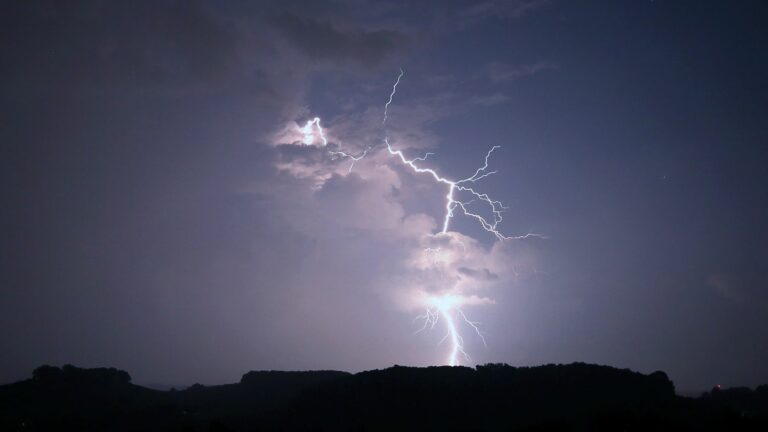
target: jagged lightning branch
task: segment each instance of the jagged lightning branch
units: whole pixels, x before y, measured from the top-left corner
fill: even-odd
[[[354,167],[355,163],[359,161],[365,157],[370,149],[370,147],[364,150],[363,152],[356,156],[350,154],[340,150],[338,151],[331,151],[330,153],[332,157],[339,158],[348,158],[353,160],[348,169],[348,173],[350,173]]]
[[[388,101],[385,105],[384,109],[384,113],[382,122],[382,126],[384,126],[387,120],[388,116],[388,106],[392,103],[394,96],[396,93],[397,86],[404,74],[403,68],[400,68],[400,72],[393,86],[393,89],[391,93]]]

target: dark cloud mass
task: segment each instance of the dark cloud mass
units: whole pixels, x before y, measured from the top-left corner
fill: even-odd
[[[331,23],[317,20],[310,17],[302,17],[289,13],[285,13],[275,17],[272,21],[277,30],[283,35],[299,50],[312,59],[334,62],[357,62],[364,65],[373,66],[403,47],[407,42],[407,37],[400,32],[389,30],[374,30],[354,29],[345,31],[338,29]]]
[[[464,267],[458,268],[459,273],[471,278],[482,280],[494,280],[498,279],[498,275],[485,268],[481,269],[476,269]]]
[[[5,73],[24,83],[47,87],[52,85],[95,84],[111,85],[136,83],[149,84],[178,84],[179,80],[212,81],[226,77],[236,66],[240,40],[237,35],[195,3],[167,3],[129,5],[125,4],[111,5],[100,2],[81,2],[73,4],[64,4],[60,2],[19,2],[15,6],[15,14],[5,14],[3,45],[8,61],[4,62]]]
[[[467,332],[468,363],[505,362],[516,365],[586,361],[651,372],[661,368],[682,390],[768,382],[768,310],[766,152],[767,9],[762,2],[592,2],[528,1],[339,2],[110,2],[6,1],[0,19],[0,316],[0,383],[20,379],[41,364],[117,367],[131,372],[135,382],[176,385],[231,382],[252,369],[337,369],[353,371],[390,366],[445,363],[444,330],[417,332],[425,302],[438,295],[461,300],[470,319],[479,321],[488,346]],[[396,162],[382,145],[385,136],[409,157],[430,156],[420,163],[454,180],[472,176],[490,147],[500,145],[488,163],[496,172],[477,187],[507,205],[499,228],[509,236],[538,232],[547,237],[497,241],[470,218],[458,214],[441,235],[447,187]],[[382,128],[382,113],[400,66],[405,71]],[[490,219],[493,214],[477,200],[467,206]],[[307,122],[318,116],[328,143]],[[367,156],[354,164],[340,153]]]

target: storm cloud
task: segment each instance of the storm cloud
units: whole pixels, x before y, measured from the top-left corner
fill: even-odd
[[[130,371],[136,383],[226,383],[253,369],[373,369],[398,364],[425,365],[444,362],[443,328],[418,333],[425,297],[449,293],[464,296],[468,316],[479,322],[488,346],[466,335],[471,362],[506,362],[517,365],[588,360],[648,372],[663,368],[683,390],[768,382],[764,251],[766,242],[765,147],[765,6],[758,4],[574,4],[552,1],[395,3],[372,1],[218,3],[169,1],[128,3],[32,1],[8,3],[0,17],[0,198],[0,347],[0,382],[19,380],[41,363],[116,367]],[[499,145],[480,188],[506,205],[500,227],[510,237],[535,231],[548,237],[500,241],[459,213],[441,234],[448,187],[406,168],[385,150],[383,137],[411,157],[453,179],[471,177],[490,148]],[[382,112],[401,66],[405,72],[383,128]],[[329,143],[322,145],[315,129],[301,130],[317,116]],[[367,156],[354,163],[337,152]]]

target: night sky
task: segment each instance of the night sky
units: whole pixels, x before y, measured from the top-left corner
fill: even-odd
[[[465,365],[500,362],[518,366],[584,361],[650,372],[664,369],[680,390],[768,383],[768,55],[768,6],[762,1],[440,1],[399,3],[368,0],[249,2],[72,2],[3,1],[0,22],[0,384],[22,379],[40,364],[117,367],[129,371],[137,384],[231,383],[251,369],[330,369],[356,371],[392,366],[444,364],[449,347],[442,322],[420,333],[423,296],[457,293],[467,300],[461,310],[480,325],[488,346],[463,322]],[[447,234],[440,236],[447,188],[411,171],[386,151],[384,136],[411,159],[432,153],[422,164],[453,180],[470,177],[495,145],[488,169],[498,171],[477,186],[507,206],[498,230],[511,237],[535,232],[543,237],[499,240],[458,210]],[[405,71],[382,126],[383,111],[401,67]],[[328,150],[369,153],[355,165]],[[316,128],[299,129],[318,116],[329,143],[323,146]]]

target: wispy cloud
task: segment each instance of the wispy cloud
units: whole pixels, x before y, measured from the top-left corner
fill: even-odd
[[[487,77],[494,83],[499,84],[513,81],[538,74],[545,71],[555,70],[559,67],[555,64],[547,62],[539,62],[521,65],[514,65],[495,62],[490,64],[487,69]]]
[[[550,0],[511,0],[507,1],[501,0],[492,0],[478,3],[468,7],[461,11],[461,15],[465,17],[480,17],[491,16],[503,18],[519,18],[533,11],[550,3]]]
[[[494,94],[479,96],[475,96],[470,99],[470,103],[477,105],[484,106],[492,106],[507,102],[510,98],[506,95],[501,93],[494,93]]]

